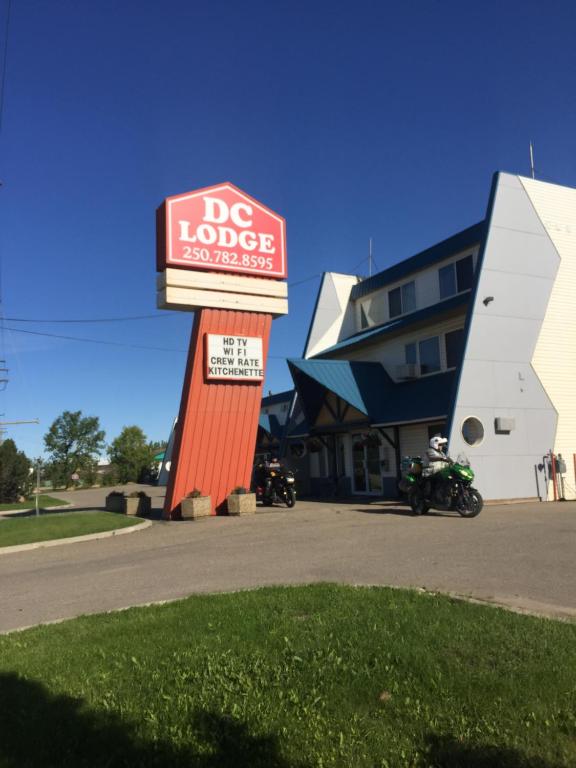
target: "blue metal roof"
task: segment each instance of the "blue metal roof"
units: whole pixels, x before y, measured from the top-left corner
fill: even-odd
[[[261,400],[262,407],[270,406],[276,404],[284,402],[289,402],[293,395],[294,391],[293,389],[262,397],[262,402]]]
[[[409,275],[477,244],[484,240],[486,229],[486,223],[484,220],[409,258],[402,261],[371,277],[364,280],[353,287],[350,296],[351,300],[356,300],[389,284],[396,282]]]
[[[453,397],[454,381],[454,371],[422,377],[408,382],[395,383],[380,363],[340,360],[329,360],[289,359],[288,363],[309,424],[314,424],[322,406],[325,391],[329,390],[364,414],[371,424],[398,424],[413,421],[425,421],[446,417]]]
[[[425,308],[358,333],[315,355],[314,359],[323,358],[341,350],[350,348],[377,339],[384,335],[402,331],[413,325],[428,322],[433,318],[440,320],[443,314],[449,314],[454,310],[467,304],[470,298],[470,292],[468,291]]]
[[[288,359],[289,366],[297,387],[300,391],[298,384],[298,370],[326,390],[332,391],[342,399],[364,414],[368,415],[374,407],[383,390],[390,385],[392,381],[381,364],[371,362],[295,359]]]

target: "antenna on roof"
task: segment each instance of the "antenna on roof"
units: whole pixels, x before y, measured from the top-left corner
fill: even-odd
[[[369,277],[371,277],[372,273],[372,262],[373,258],[372,247],[372,242],[373,244],[372,238],[369,238],[369,248],[368,263]]]
[[[534,156],[533,151],[533,146],[531,140],[529,143],[530,158],[531,174],[532,179],[535,179]]]

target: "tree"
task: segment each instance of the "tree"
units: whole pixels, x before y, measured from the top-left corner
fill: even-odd
[[[146,436],[139,426],[126,426],[112,443],[109,449],[111,464],[115,468],[119,483],[134,482],[145,482],[150,481],[153,458],[155,451],[154,444],[147,442]]]
[[[78,471],[88,471],[95,466],[97,455],[103,450],[105,434],[100,428],[99,419],[95,417],[83,417],[81,411],[72,412],[64,411],[53,423],[44,438],[44,443],[50,456],[50,465],[49,469],[52,481],[55,486],[60,485],[67,487],[71,484],[71,475]]]
[[[17,502],[20,496],[27,496],[31,493],[32,485],[32,477],[30,473],[31,463],[24,453],[18,450],[13,440],[9,439],[0,444],[0,503]]]

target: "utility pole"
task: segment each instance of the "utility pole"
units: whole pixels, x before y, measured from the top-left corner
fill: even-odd
[[[369,254],[368,259],[369,273],[369,277],[371,277],[372,273],[372,261],[373,257],[372,248],[372,238],[369,238]]]

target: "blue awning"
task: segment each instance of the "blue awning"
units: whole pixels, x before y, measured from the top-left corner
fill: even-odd
[[[341,360],[289,359],[288,364],[310,426],[314,424],[323,404],[326,391],[330,391],[361,413],[371,425],[396,425],[409,422],[433,421],[446,418],[452,404],[455,376],[453,371],[422,377],[411,381],[396,383],[392,380],[380,363]]]

